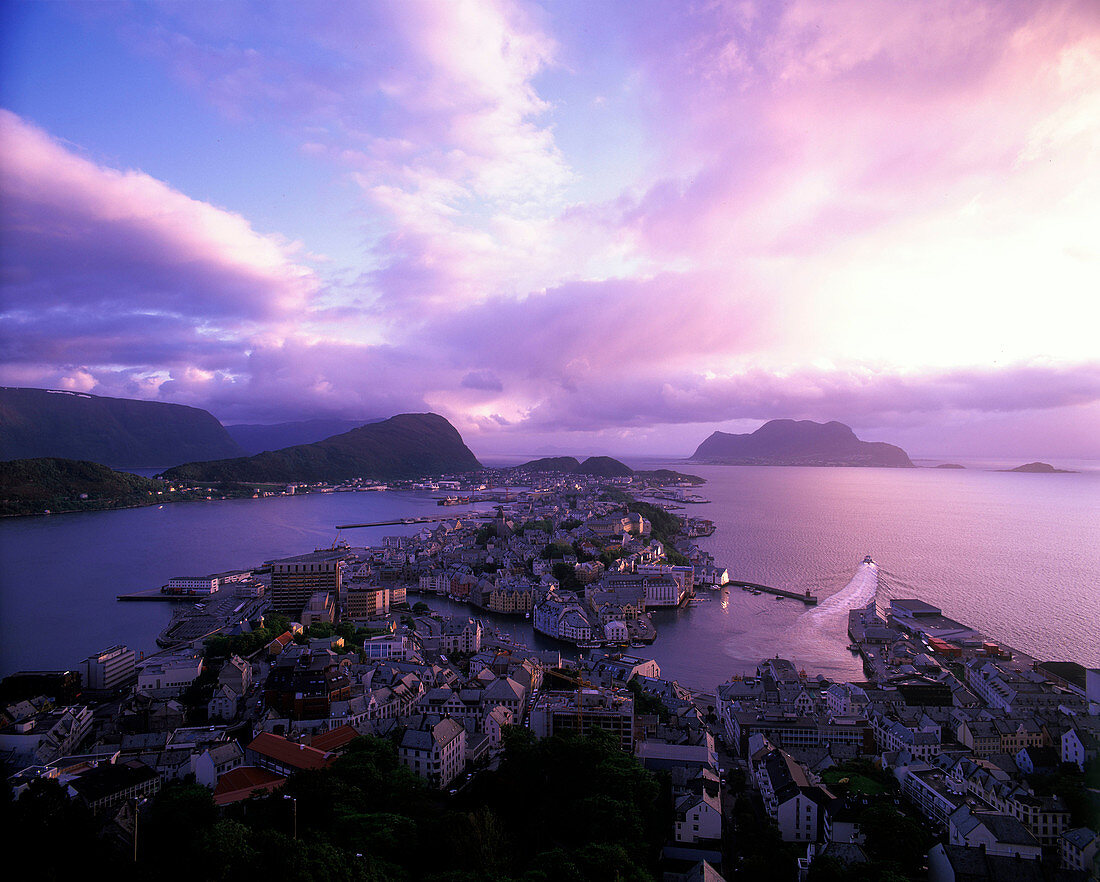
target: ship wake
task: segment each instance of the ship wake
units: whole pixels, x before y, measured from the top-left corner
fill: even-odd
[[[873,563],[864,562],[857,570],[845,587],[799,617],[793,625],[792,636],[798,638],[800,634],[808,640],[826,635],[833,636],[847,634],[848,612],[852,609],[863,607],[877,598],[878,588],[878,567]]]

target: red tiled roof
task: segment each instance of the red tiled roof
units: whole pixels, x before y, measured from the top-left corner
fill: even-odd
[[[250,798],[253,792],[257,790],[270,791],[278,788],[285,782],[285,778],[267,770],[250,766],[242,766],[227,772],[219,777],[214,792],[214,802],[218,805],[224,805]]]
[[[349,725],[345,724],[337,728],[313,737],[310,745],[315,749],[327,752],[337,751],[346,746],[359,735],[356,729]]]
[[[284,765],[300,769],[317,769],[328,765],[335,759],[324,752],[309,746],[292,742],[280,736],[270,733],[261,733],[248,745],[248,749],[268,757]]]

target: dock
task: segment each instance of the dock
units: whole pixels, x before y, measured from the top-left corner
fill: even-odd
[[[204,598],[208,599],[214,595],[193,595],[171,594],[162,593],[160,589],[151,589],[144,591],[116,595],[117,601],[151,601],[202,602]]]
[[[428,523],[436,523],[446,521],[479,519],[484,520],[492,520],[496,515],[474,512],[454,513],[444,516],[406,518],[384,521],[335,525],[336,530],[389,526],[413,525]]]
[[[756,590],[781,597],[798,600],[809,606],[817,605],[818,601],[818,597],[807,592],[803,594],[760,584],[736,580],[730,580],[727,584],[731,586],[741,587],[745,589]]]

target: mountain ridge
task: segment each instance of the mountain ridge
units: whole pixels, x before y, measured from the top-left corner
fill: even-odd
[[[246,456],[268,451],[317,442],[371,423],[380,422],[381,418],[354,420],[321,418],[270,424],[238,424],[225,426],[229,435],[240,447]]]
[[[51,390],[21,387],[0,387],[0,460],[47,458],[93,461],[103,465],[126,468],[163,467],[191,461],[238,456],[242,451],[219,421],[206,410],[172,403],[100,396],[62,390]]]
[[[336,482],[362,477],[390,480],[478,470],[481,464],[465,444],[457,430],[443,417],[433,413],[402,414],[309,444],[294,446],[244,457],[184,464],[163,472],[165,479],[177,481],[216,482],[301,483]]]

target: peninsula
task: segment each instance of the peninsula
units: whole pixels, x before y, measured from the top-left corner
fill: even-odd
[[[861,441],[847,425],[834,421],[823,423],[782,419],[769,421],[751,434],[732,434],[716,431],[697,448],[690,460],[703,463],[738,465],[806,466],[914,467],[907,453],[899,447],[881,442]]]

